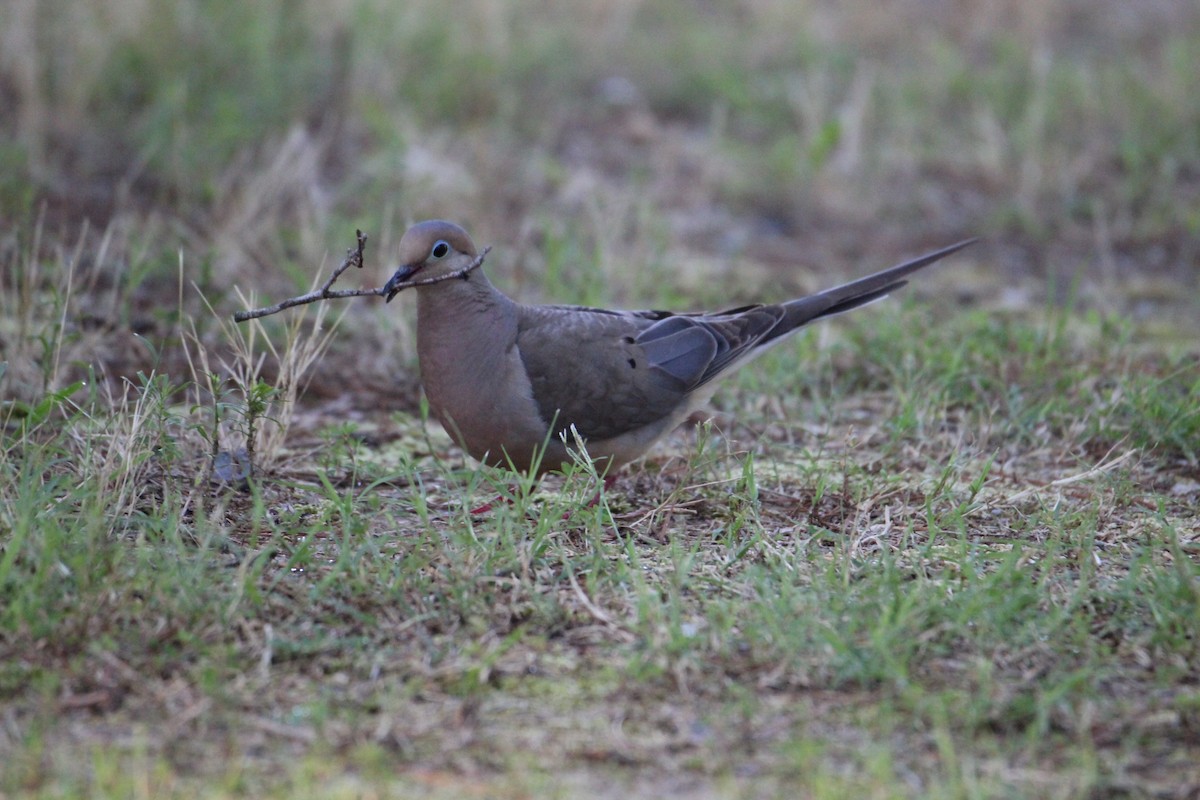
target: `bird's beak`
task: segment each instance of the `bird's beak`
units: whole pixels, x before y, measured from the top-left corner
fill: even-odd
[[[384,293],[386,297],[386,302],[390,302],[396,294],[404,288],[402,284],[414,275],[419,270],[421,265],[402,265],[387,282],[383,288]]]

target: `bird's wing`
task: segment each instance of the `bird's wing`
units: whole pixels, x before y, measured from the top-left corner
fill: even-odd
[[[542,420],[552,425],[555,436],[572,426],[586,439],[604,440],[616,437],[668,418],[685,403],[696,384],[695,378],[715,357],[721,345],[703,326],[685,324],[673,329],[658,329],[659,324],[678,318],[665,312],[616,312],[578,307],[523,307],[516,343]],[[650,342],[641,342],[644,335],[651,334]]]
[[[879,299],[900,286],[909,274],[969,244],[971,239],[818,294],[777,305],[748,305],[715,313],[679,314],[663,311],[614,311],[576,306],[520,306],[517,344],[540,415],[556,435],[572,426],[585,438],[602,440],[616,437],[670,417],[702,386],[750,358],[755,352],[815,319],[842,312]]]

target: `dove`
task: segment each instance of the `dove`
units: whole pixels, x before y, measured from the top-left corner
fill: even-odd
[[[612,476],[617,469],[637,459],[711,397],[721,379],[813,321],[854,309],[882,298],[904,285],[909,275],[973,243],[971,238],[841,286],[786,302],[747,305],[713,313],[681,313],[657,310],[612,310],[571,305],[525,305],[509,297],[494,286],[478,266],[479,253],[465,229],[450,221],[430,220],[411,225],[398,244],[400,265],[381,291],[389,302],[408,285],[415,287],[417,312],[416,338],[421,381],[431,410],[453,439],[472,457],[489,465],[537,475],[563,467],[581,443],[600,475]]]

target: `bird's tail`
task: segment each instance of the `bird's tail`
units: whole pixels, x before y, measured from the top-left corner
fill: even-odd
[[[862,278],[816,294],[784,303],[787,314],[784,324],[779,326],[780,331],[791,330],[817,319],[842,313],[878,300],[904,285],[908,276],[925,267],[974,243],[977,239],[971,238]]]

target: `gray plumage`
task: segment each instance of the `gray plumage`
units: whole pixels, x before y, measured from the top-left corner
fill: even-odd
[[[847,311],[883,297],[902,286],[910,274],[972,243],[967,240],[858,280],[813,295],[778,304],[749,305],[714,313],[674,313],[666,311],[616,311],[576,306],[520,305],[496,289],[478,268],[459,278],[417,286],[417,346],[422,380],[432,410],[450,433],[472,456],[489,464],[538,473],[557,468],[571,458],[566,447],[574,444],[573,426],[602,473],[635,460],[712,395],[715,379],[730,372],[813,320]],[[467,232],[451,222],[432,220],[413,225],[399,243],[401,266],[385,287],[389,302],[406,280],[448,275],[469,265],[478,254]]]

